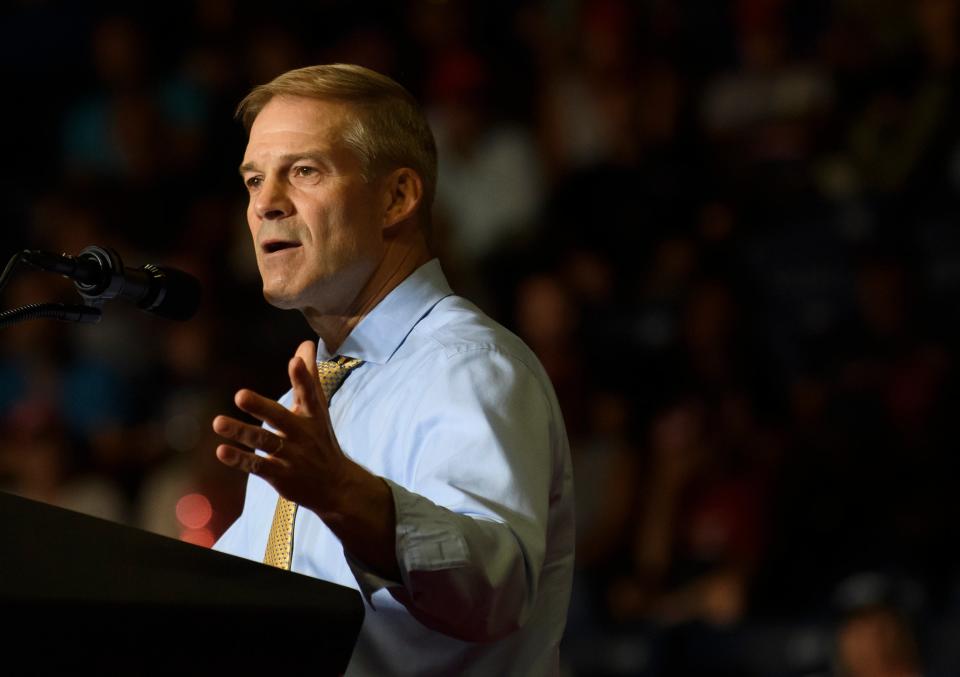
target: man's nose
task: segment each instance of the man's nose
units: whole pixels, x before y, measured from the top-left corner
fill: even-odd
[[[293,205],[289,198],[284,182],[276,178],[267,178],[261,186],[261,190],[257,192],[254,204],[257,217],[263,220],[278,220],[291,215],[293,211]]]

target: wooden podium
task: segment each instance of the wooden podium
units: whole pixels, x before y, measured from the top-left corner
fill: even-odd
[[[266,675],[281,674],[338,675],[345,671],[363,619],[363,605],[358,591],[117,524],[0,492],[0,664],[8,674],[77,674],[132,675],[155,674]]]

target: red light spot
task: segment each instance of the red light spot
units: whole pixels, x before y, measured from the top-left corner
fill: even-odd
[[[193,493],[184,496],[177,502],[175,511],[177,518],[181,524],[189,530],[197,530],[202,529],[208,525],[212,517],[213,513],[211,503],[203,494]]]
[[[209,548],[213,546],[216,540],[212,532],[209,529],[204,528],[200,529],[186,529],[181,532],[180,536],[180,540],[185,542],[204,547]]]

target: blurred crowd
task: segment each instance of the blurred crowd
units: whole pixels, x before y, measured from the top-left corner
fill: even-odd
[[[415,0],[387,3],[204,0],[140,6],[24,0],[7,4],[0,22],[0,59],[6,90],[4,258],[25,247],[73,253],[92,243],[116,248],[129,266],[161,261],[193,272],[205,286],[199,316],[181,325],[109,305],[99,326],[30,322],[0,331],[0,488],[208,546],[241,507],[244,478],[217,464],[211,418],[232,411],[232,393],[241,386],[278,396],[288,387],[283,364],[309,329],[300,317],[265,305],[244,219],[245,192],[236,173],[245,141],[232,109],[249,88],[291,68],[322,62],[355,62],[392,75],[425,105],[439,144],[440,174],[433,228],[434,246],[454,287],[523,337],[544,363],[561,400],[574,457],[578,528],[577,575],[563,650],[564,673],[572,675],[842,675],[885,677],[960,674],[960,489],[955,438],[960,430],[960,112],[957,0],[565,0],[519,1]],[[3,291],[1,307],[77,298],[68,281],[21,270]]]

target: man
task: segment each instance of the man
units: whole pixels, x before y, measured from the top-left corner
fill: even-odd
[[[574,545],[572,479],[566,437],[555,395],[539,363],[522,342],[451,291],[436,260],[429,253],[425,237],[436,178],[436,151],[428,125],[411,95],[389,78],[357,66],[333,65],[297,69],[253,90],[237,109],[250,135],[240,172],[249,191],[248,218],[266,299],[276,307],[300,309],[320,340],[301,344],[288,366],[292,389],[278,403],[246,389],[236,393],[236,406],[264,422],[263,428],[218,415],[213,430],[229,440],[215,451],[222,462],[250,474],[243,513],[218,542],[217,549],[359,589],[369,605],[348,675],[419,674],[540,675],[558,672],[558,649],[570,593]],[[274,537],[293,511],[292,540]],[[330,368],[339,372],[328,403],[324,393]]]

